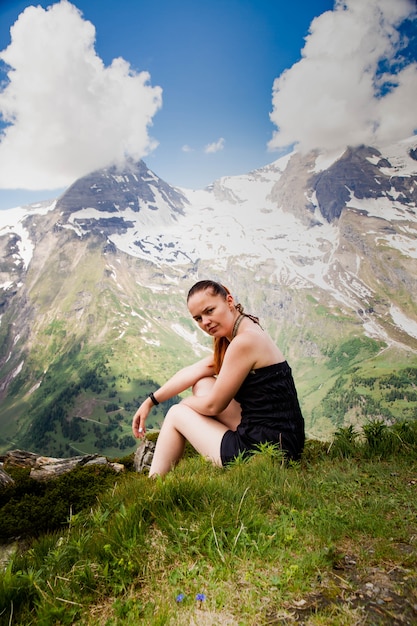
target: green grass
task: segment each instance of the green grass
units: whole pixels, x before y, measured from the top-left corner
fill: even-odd
[[[146,476],[128,472],[101,495],[96,506],[73,515],[69,524],[36,540],[9,561],[0,578],[0,624],[18,623],[52,625],[215,624],[256,625],[302,623],[316,625],[389,624],[378,619],[385,611],[415,617],[417,570],[417,428],[415,423],[396,426],[395,430],[373,421],[361,436],[352,427],[339,430],[331,445],[309,440],[301,463],[283,466],[281,454],[272,446],[266,446],[247,462],[238,460],[226,469],[216,468],[199,457],[187,457],[163,480],[151,480]],[[393,596],[376,613],[363,591],[377,570],[392,582],[385,594]]]

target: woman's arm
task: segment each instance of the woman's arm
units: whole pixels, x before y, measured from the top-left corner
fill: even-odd
[[[206,377],[214,376],[213,357],[209,356],[202,360],[180,370],[175,374],[153,394],[158,402],[163,402],[193,386],[199,379]],[[142,438],[146,432],[145,425],[146,419],[150,411],[154,406],[150,398],[146,398],[140,406],[133,417],[132,426],[133,433],[135,437]]]
[[[215,416],[220,414],[229,404],[234,397],[249,372],[253,367],[256,361],[257,347],[254,343],[257,337],[251,333],[245,333],[240,336],[235,338],[228,348],[225,355],[221,370],[209,394],[202,396],[193,396],[182,400],[186,405],[192,408],[199,413],[209,416]]]

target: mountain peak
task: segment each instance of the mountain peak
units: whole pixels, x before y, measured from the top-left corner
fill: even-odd
[[[144,162],[141,160],[137,162],[129,161],[122,167],[114,165],[93,172],[77,180],[59,199],[56,208],[65,214],[72,213],[88,208],[92,208],[107,213],[116,213],[128,209],[136,213],[145,205],[149,208],[156,210],[161,199],[170,206],[171,210],[181,214],[187,201],[184,195],[178,190],[169,185],[148,168]]]
[[[359,200],[387,198],[391,203],[400,200],[402,204],[411,207],[415,207],[417,203],[417,187],[415,183],[416,176],[411,173],[406,161],[411,161],[413,152],[413,147],[402,155],[402,165],[398,168],[398,158],[391,160],[389,153],[384,156],[378,148],[364,146],[348,147],[340,157],[326,169],[312,176],[309,183],[314,193],[321,213],[329,223],[339,218],[344,208],[348,207],[352,197]]]

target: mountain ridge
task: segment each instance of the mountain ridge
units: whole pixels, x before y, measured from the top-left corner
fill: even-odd
[[[361,146],[330,157],[317,153],[291,154],[246,175],[221,178],[202,191],[170,187],[142,163],[130,163],[125,172],[109,167],[77,180],[57,201],[4,211],[0,215],[0,391],[3,408],[0,420],[5,434],[0,447],[7,450],[14,441],[30,443],[34,425],[48,421],[54,406],[60,406],[59,417],[51,420],[43,453],[72,453],[61,446],[75,444],[61,433],[78,419],[101,421],[103,430],[112,426],[106,409],[117,396],[121,417],[110,433],[104,450],[115,453],[117,440],[128,437],[130,416],[139,391],[161,383],[179,367],[207,353],[209,342],[190,321],[183,298],[194,280],[211,276],[227,284],[248,309],[261,316],[267,329],[285,352],[297,372],[308,429],[317,436],[345,422],[333,416],[325,401],[336,383],[356,392],[353,369],[358,367],[365,380],[371,368],[382,368],[380,375],[417,364],[417,214],[417,164],[415,156],[417,137],[385,150]],[[382,399],[372,415],[387,421],[415,413],[415,404],[390,406]],[[103,451],[103,438],[81,421],[86,452]],[[103,390],[96,393],[80,384],[91,379],[87,365],[90,361],[101,373]],[[346,419],[363,422],[367,415],[358,392],[353,409],[345,409]],[[48,375],[56,381],[55,390],[42,395]],[[65,403],[64,392],[70,381],[78,388]],[[156,427],[163,417],[163,410],[155,418]],[[383,392],[374,388],[375,398],[382,398]],[[410,396],[413,386],[411,377],[407,388]]]

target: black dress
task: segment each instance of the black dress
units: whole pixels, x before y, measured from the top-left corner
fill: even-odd
[[[227,431],[223,436],[220,453],[223,466],[242,453],[246,455],[255,449],[258,444],[268,442],[278,444],[285,453],[288,459],[296,460],[300,458],[305,439],[304,421],[299,404],[291,369],[286,361],[279,363],[253,370],[248,374],[234,398],[241,404],[242,418],[236,431]]]

